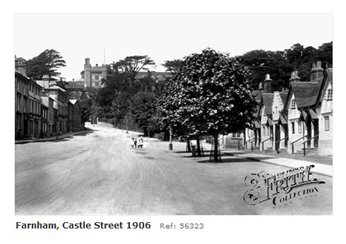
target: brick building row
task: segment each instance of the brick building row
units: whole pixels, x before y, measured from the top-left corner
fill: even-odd
[[[49,85],[49,82],[39,81],[35,81],[26,76],[26,67],[25,60],[21,58],[16,58],[15,61],[15,139],[32,139],[49,137],[64,134],[70,132],[79,131],[84,129],[84,124],[82,123],[80,106],[78,100],[69,100],[67,91],[56,85]]]

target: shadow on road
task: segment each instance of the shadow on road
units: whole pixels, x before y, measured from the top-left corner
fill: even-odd
[[[222,163],[220,164],[227,163],[239,163],[250,162],[254,161],[246,158],[221,158],[221,161],[216,162],[208,160],[200,160],[196,162],[199,163],[208,163],[215,164],[215,163],[219,164]]]

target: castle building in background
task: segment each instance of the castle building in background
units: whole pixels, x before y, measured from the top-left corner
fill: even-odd
[[[84,87],[92,87],[99,88],[104,86],[101,83],[102,79],[106,78],[107,74],[107,67],[104,63],[102,66],[98,66],[98,64],[95,65],[97,66],[91,66],[90,62],[90,58],[87,58],[85,59],[84,70],[81,72],[82,78],[84,81]]]

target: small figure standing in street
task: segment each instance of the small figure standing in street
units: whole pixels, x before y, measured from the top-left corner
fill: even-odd
[[[138,137],[138,148],[143,148],[143,139],[141,135],[139,139]]]
[[[134,138],[134,148],[137,148],[137,138]]]

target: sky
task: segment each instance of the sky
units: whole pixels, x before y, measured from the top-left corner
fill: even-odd
[[[135,55],[147,55],[155,61],[156,67],[151,70],[164,71],[164,67],[160,66],[167,60],[179,59],[209,47],[221,52],[227,52],[232,56],[241,55],[249,51],[259,49],[275,51],[289,49],[293,44],[300,43],[305,47],[310,46],[317,48],[324,43],[333,41],[333,14],[262,14],[204,14],[200,13],[184,14],[152,14],[148,13],[136,14],[40,14],[14,14],[14,49],[16,57],[22,57],[27,60],[37,56],[46,49],[56,49],[66,62],[66,67],[58,69],[61,74],[68,81],[81,78],[80,73],[83,69],[85,58],[90,58],[91,65],[115,62],[128,56]]]

